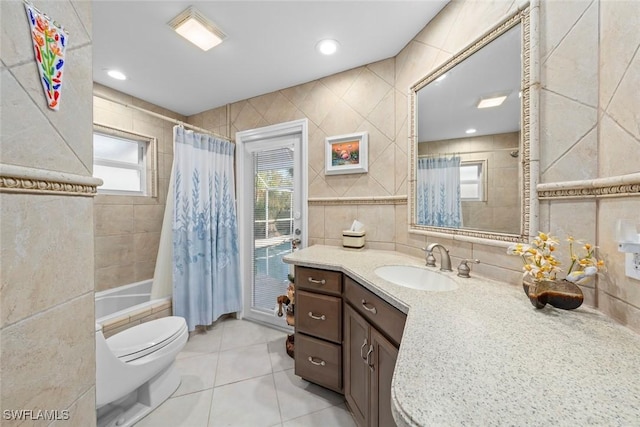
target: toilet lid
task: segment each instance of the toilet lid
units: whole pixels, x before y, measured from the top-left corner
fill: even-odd
[[[187,326],[184,318],[176,316],[170,316],[143,323],[128,329],[108,338],[106,342],[108,346],[115,356],[126,362],[140,358],[161,348],[173,341],[182,333],[186,330]]]

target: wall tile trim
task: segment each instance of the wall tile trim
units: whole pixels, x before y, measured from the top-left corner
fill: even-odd
[[[308,198],[308,206],[325,206],[348,205],[407,205],[407,195],[396,195],[398,196],[362,197],[334,197]]]
[[[539,200],[562,199],[599,198],[608,197],[640,196],[640,172],[631,174],[587,180],[558,182],[539,184],[536,186]]]
[[[91,197],[95,196],[97,192],[97,186],[102,185],[102,179],[67,173],[32,168],[20,166],[0,164],[0,192],[36,193],[45,194],[67,195]]]

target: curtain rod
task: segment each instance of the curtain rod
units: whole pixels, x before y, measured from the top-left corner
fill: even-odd
[[[418,158],[429,157],[439,156],[444,155],[463,155],[472,154],[487,153],[499,151],[509,151],[512,153],[519,153],[519,148],[515,147],[511,148],[501,148],[489,150],[481,150],[465,152],[458,152],[436,153],[418,155]],[[513,154],[512,157],[516,157]]]
[[[220,135],[210,130],[186,123],[176,119],[133,105],[117,100],[100,95],[94,93],[93,96],[111,102],[115,103],[128,108],[136,110],[160,119],[171,122],[177,125],[211,135],[215,137],[229,141],[235,144],[235,142],[233,139],[226,136]]]

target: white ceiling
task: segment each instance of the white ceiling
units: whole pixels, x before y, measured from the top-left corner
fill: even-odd
[[[450,0],[392,1],[264,1],[99,1],[93,2],[93,81],[187,116],[234,102],[296,85],[395,56]],[[166,24],[190,5],[194,6],[223,30],[229,36],[222,44],[205,53],[172,31]],[[316,42],[325,38],[337,39],[341,45],[338,53],[332,56],[321,56],[315,49]],[[106,69],[118,69],[128,76],[127,81],[117,81],[107,76]]]

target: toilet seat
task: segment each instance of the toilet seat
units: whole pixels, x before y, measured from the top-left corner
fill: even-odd
[[[123,362],[130,362],[145,356],[159,350],[177,339],[178,337],[187,332],[187,326],[184,318],[175,316],[169,316],[135,326],[119,333],[107,339],[106,343],[115,356]]]

